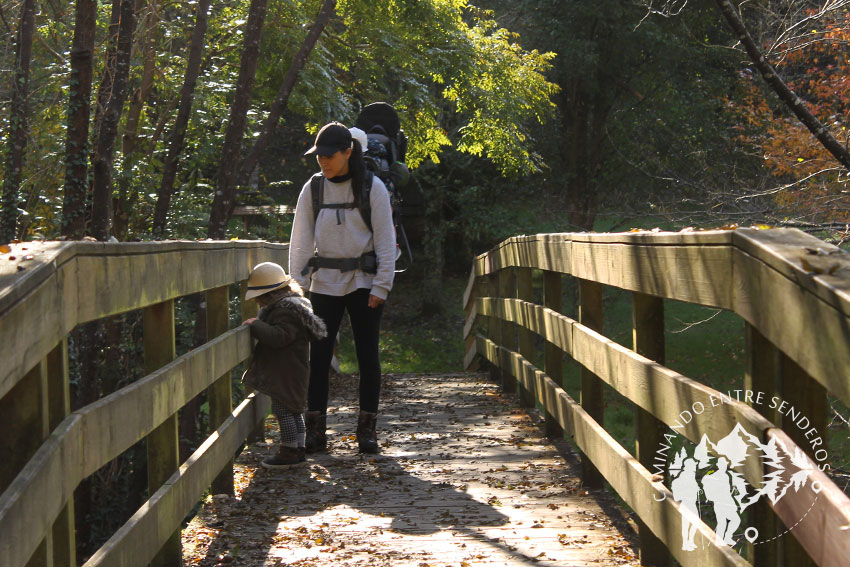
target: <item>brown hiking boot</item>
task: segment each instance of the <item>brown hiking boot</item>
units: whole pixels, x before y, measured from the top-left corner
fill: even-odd
[[[379,449],[376,432],[377,413],[367,412],[361,410],[358,419],[358,423],[356,436],[360,453],[378,453]]]
[[[309,453],[323,452],[327,450],[327,442],[326,429],[327,415],[323,414],[318,411],[308,411],[305,415],[306,439],[306,452]]]
[[[277,453],[263,460],[261,464],[265,469],[285,469],[295,467],[306,463],[305,448],[301,447],[297,448],[280,446]]]

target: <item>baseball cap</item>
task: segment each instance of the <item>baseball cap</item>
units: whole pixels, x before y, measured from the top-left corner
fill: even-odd
[[[344,125],[338,122],[331,122],[322,127],[317,134],[314,145],[303,154],[306,155],[317,154],[323,156],[331,156],[340,150],[352,147],[352,135],[348,128]]]

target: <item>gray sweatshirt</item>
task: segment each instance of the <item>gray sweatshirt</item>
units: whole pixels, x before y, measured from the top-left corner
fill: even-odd
[[[369,230],[357,208],[345,209],[321,209],[314,225],[314,217],[310,180],[304,185],[299,196],[290,241],[289,264],[290,273],[303,288],[317,293],[338,296],[342,296],[362,288],[369,289],[372,295],[386,300],[393,283],[396,252],[396,242],[389,195],[383,182],[375,175],[370,193],[371,214],[373,231]],[[376,274],[369,274],[360,270],[344,271],[328,268],[320,268],[302,275],[302,271],[316,250],[319,256],[330,258],[356,258],[372,250],[376,252],[378,269]],[[324,179],[324,204],[354,202],[350,179],[338,184]]]

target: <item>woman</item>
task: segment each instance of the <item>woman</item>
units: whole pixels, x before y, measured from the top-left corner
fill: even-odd
[[[289,270],[302,287],[309,290],[315,314],[326,322],[328,334],[325,338],[311,343],[311,363],[306,420],[306,449],[308,453],[327,450],[326,419],[329,388],[329,372],[335,339],[344,313],[348,312],[354,339],[360,377],[357,439],[360,452],[375,454],[378,450],[376,427],[381,381],[379,354],[379,331],[383,305],[393,284],[396,245],[389,196],[383,182],[366,171],[360,144],[344,124],[333,122],[323,126],[306,155],[315,154],[322,172],[304,185],[297,203],[290,244]]]

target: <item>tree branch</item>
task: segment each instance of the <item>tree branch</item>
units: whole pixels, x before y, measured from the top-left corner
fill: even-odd
[[[846,168],[850,171],[850,154],[845,147],[838,142],[829,131],[808,109],[800,98],[794,93],[789,88],[776,73],[756,44],[730,0],[715,0],[726,19],[764,79],[780,98],[794,113],[797,117],[829,152]]]
[[[240,166],[240,174],[239,183],[244,185],[257,164],[279,122],[282,113],[287,103],[301,71],[305,65],[310,54],[334,12],[336,5],[336,0],[324,0],[313,24],[288,69],[275,100],[272,105],[262,132],[253,145]]]

